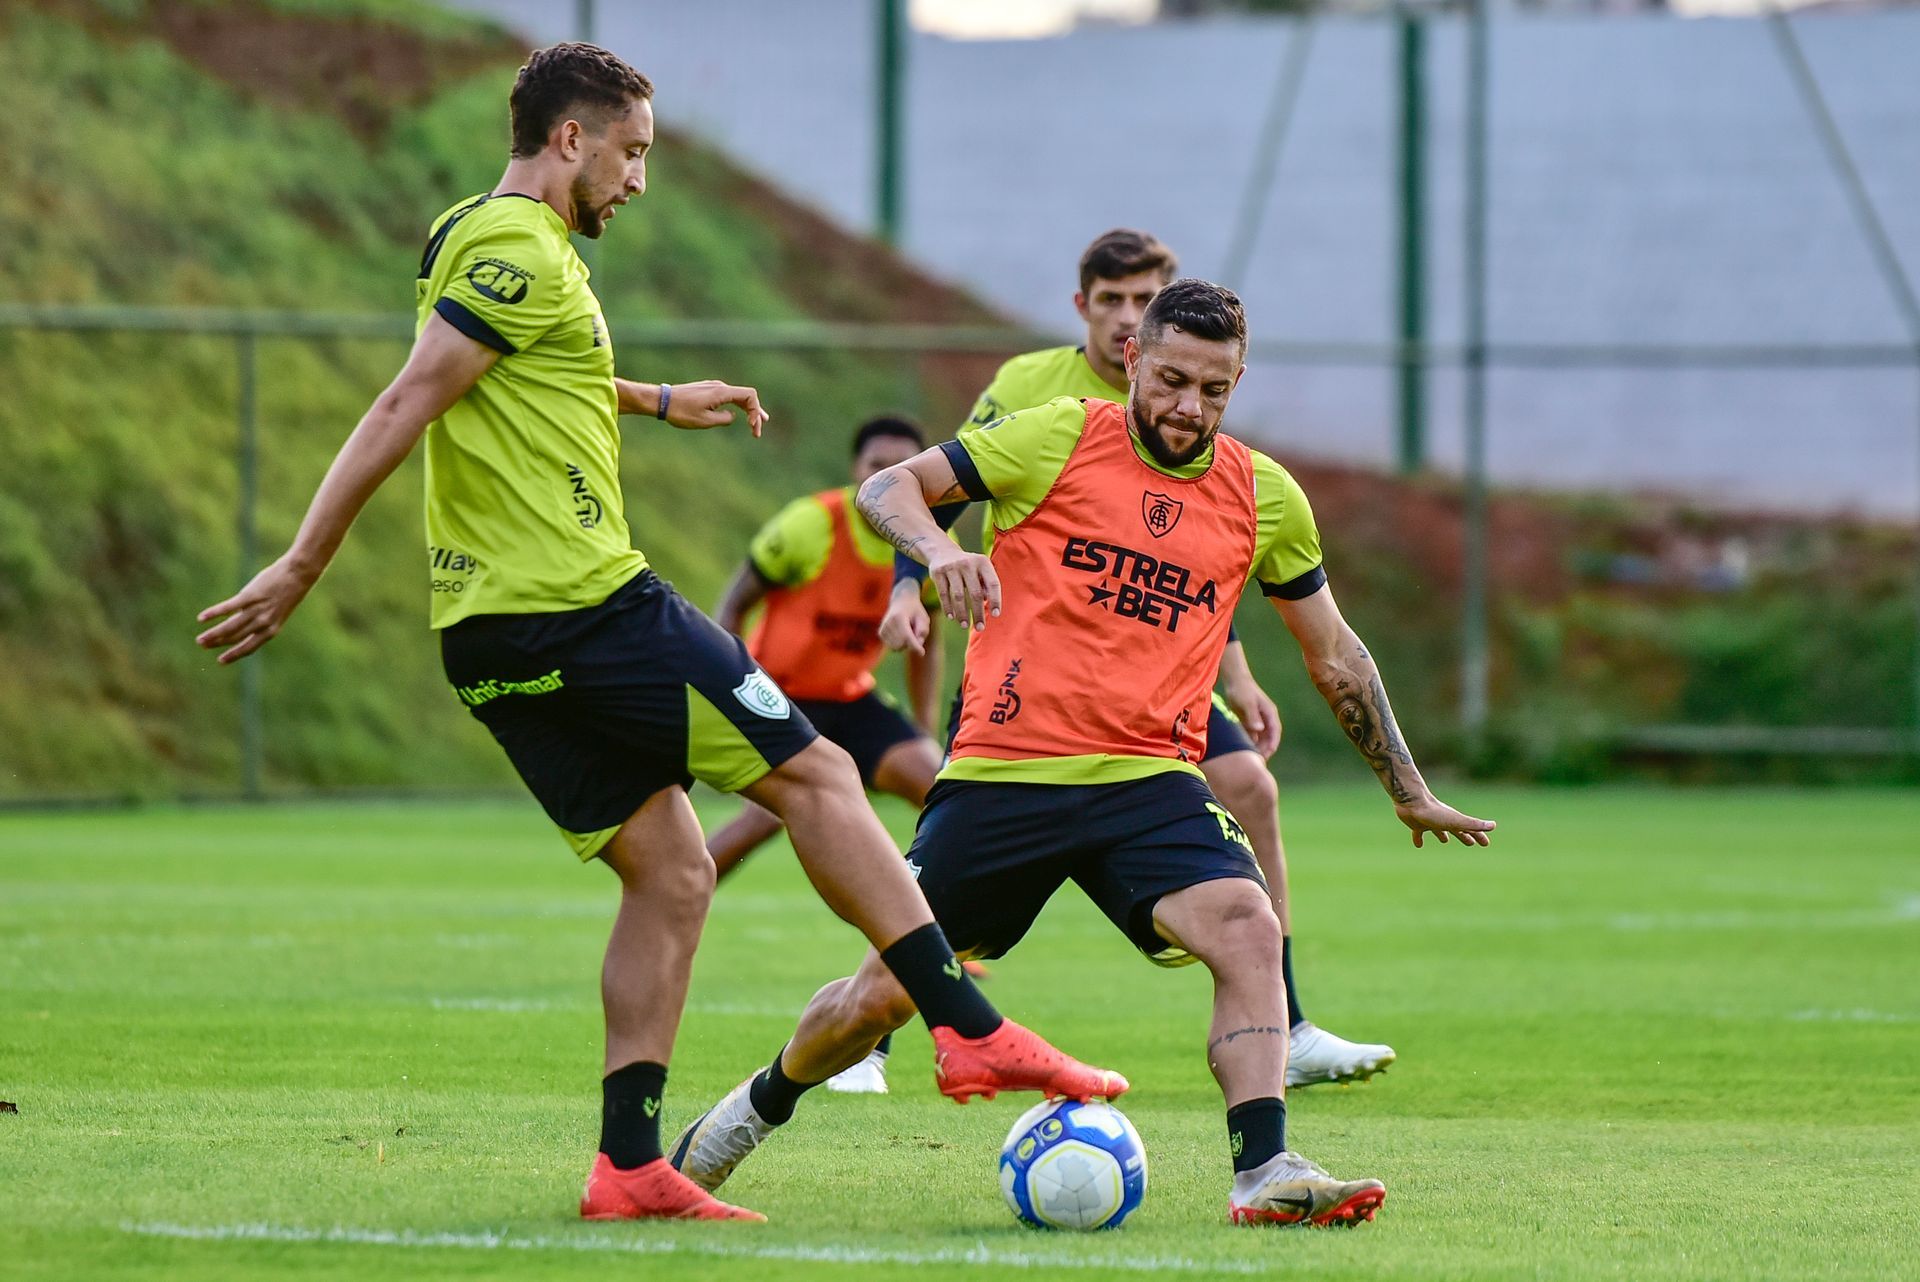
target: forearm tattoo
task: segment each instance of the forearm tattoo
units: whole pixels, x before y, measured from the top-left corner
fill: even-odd
[[[888,471],[876,475],[862,486],[856,498],[856,506],[875,531],[901,552],[924,563],[925,559],[918,550],[925,542],[925,536],[911,534],[899,528],[900,515],[884,511],[882,501],[899,480],[898,474]]]
[[[1397,803],[1411,803],[1419,796],[1418,775],[1394,718],[1377,669],[1363,680],[1359,672],[1349,667],[1322,689],[1342,727]],[[1369,658],[1362,647],[1356,657],[1363,660]]]

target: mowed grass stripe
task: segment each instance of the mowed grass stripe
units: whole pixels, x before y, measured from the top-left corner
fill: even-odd
[[[1348,1233],[1246,1233],[1223,1225],[1227,1162],[1218,1096],[1202,1060],[1209,987],[1204,973],[1150,968],[1069,887],[989,984],[996,1002],[1073,1051],[1128,1072],[1153,1171],[1147,1204],[1121,1233],[1085,1239],[1021,1231],[999,1203],[992,1160],[1019,1101],[956,1108],[934,1095],[924,1032],[902,1033],[886,1098],[816,1097],[727,1187],[774,1220],[751,1231],[652,1225],[606,1231],[571,1217],[598,1121],[598,959],[615,898],[604,870],[576,866],[531,804],[316,806],[0,816],[0,1095],[22,1109],[0,1117],[0,1257],[24,1277],[555,1276],[639,1250],[682,1277],[903,1277],[980,1252],[1088,1274],[1276,1270],[1336,1278],[1904,1277],[1919,1229],[1920,863],[1912,849],[1920,798],[1905,792],[1531,791],[1462,787],[1448,797],[1503,821],[1492,850],[1411,849],[1376,791],[1287,789],[1300,971],[1309,1015],[1341,1033],[1393,1042],[1402,1061],[1367,1087],[1296,1092],[1289,1099],[1293,1144],[1339,1172],[1380,1175],[1391,1189],[1379,1223]],[[858,962],[862,943],[813,899],[785,847],[775,844],[722,889],[709,922],[667,1099],[673,1129],[773,1054],[808,993]],[[419,1247],[497,1239],[552,1248]],[[912,816],[886,810],[902,837]]]

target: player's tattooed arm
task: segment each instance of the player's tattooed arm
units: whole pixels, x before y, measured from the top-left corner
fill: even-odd
[[[1368,650],[1341,615],[1325,584],[1300,601],[1273,597],[1276,608],[1301,646],[1311,678],[1349,739],[1376,774],[1418,847],[1429,832],[1444,842],[1451,837],[1472,845],[1486,845],[1494,823],[1463,814],[1435,798],[1421,775],[1394,716],[1378,668]]]
[[[874,530],[899,551],[928,566],[947,617],[981,628],[989,617],[1000,612],[1000,584],[988,558],[964,552],[949,539],[933,515],[931,506],[965,497],[965,491],[947,455],[938,446],[870,477],[859,490],[855,505]]]

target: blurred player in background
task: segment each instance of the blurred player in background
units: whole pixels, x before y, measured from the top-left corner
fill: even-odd
[[[1276,705],[1254,679],[1241,642],[1231,631],[1219,669],[1220,687],[1208,710],[1205,755],[1199,764],[1214,795],[1242,822],[1266,878],[1284,937],[1281,971],[1292,1021],[1288,1085],[1360,1081],[1386,1069],[1396,1058],[1390,1045],[1351,1042],[1310,1023],[1303,1010],[1293,968],[1291,903],[1276,784],[1265,763],[1281,741],[1281,722]],[[979,399],[961,434],[976,430],[1004,416],[1064,396],[1124,403],[1128,393],[1123,354],[1153,296],[1177,271],[1174,253],[1149,233],[1118,228],[1095,239],[1081,256],[1075,306],[1086,327],[1085,344],[1034,351],[1006,361]],[[918,592],[926,570],[909,557],[896,561],[895,599],[882,628],[888,644],[916,655],[926,649],[927,617]],[[962,508],[941,508],[939,519],[950,525]],[[991,549],[992,523],[983,530],[983,550]],[[956,726],[960,695],[955,694],[952,722]]]
[[[865,795],[847,753],[820,737],[738,641],[674,593],[631,545],[619,488],[619,414],[647,414],[683,429],[722,427],[740,407],[757,435],[767,417],[754,390],[715,382],[656,386],[617,379],[606,325],[569,232],[597,238],[620,207],[645,191],[645,162],[654,137],[651,82],[609,51],[569,42],[532,53],[511,90],[511,159],[493,191],[461,201],[434,221],[417,276],[417,338],[404,368],[368,411],[332,463],[289,550],[231,598],[202,612],[199,642],[234,663],[274,638],[326,568],[364,504],[426,434],[426,518],[434,626],[453,689],[496,739],[581,860],[598,858],[620,878],[621,896],[602,971],[606,1050],[601,1143],[580,1204],[584,1218],[764,1219],[714,1199],[663,1161],[658,1130],[667,1066],[685,1003],[693,954],[711,901],[715,873],[686,790],[694,778],[750,798],[784,820],[811,881],[834,911],[861,929],[919,1003],[933,1035],[943,1090],[964,1096],[985,1082],[1083,1097],[1124,1091],[1124,1080],[1074,1062],[996,1012],[962,970]]]
[[[931,736],[940,700],[940,649],[927,647],[907,654],[907,680],[918,725],[906,718],[876,686],[873,670],[886,652],[877,630],[887,608],[893,576],[894,550],[854,509],[854,492],[867,478],[920,452],[926,443],[917,425],[897,417],[880,417],[863,424],[854,434],[850,486],[795,499],[756,534],[715,615],[718,624],[740,635],[751,610],[764,603],[764,614],[747,639],[748,651],[823,735],[849,752],[865,786],[922,806],[940,765],[941,751]],[[707,846],[722,879],[783,826],[772,813],[748,800],[739,815],[711,835]],[[864,1060],[832,1079],[829,1088],[854,1093],[885,1093],[889,1037]]]
[[[1243,826],[1213,797],[1198,766],[1211,687],[1243,587],[1256,580],[1300,645],[1315,683],[1414,834],[1482,846],[1494,825],[1447,807],[1428,790],[1397,728],[1377,666],[1334,604],[1308,499],[1282,466],[1217,431],[1244,366],[1246,323],[1237,297],[1207,281],[1178,280],[1158,292],[1125,347],[1128,403],[1063,397],[1000,419],[876,475],[859,492],[860,511],[902,551],[928,564],[947,614],[971,627],[960,724],[907,856],[939,920],[962,955],[1001,956],[1024,937],[1053,893],[1071,879],[1146,956],[1166,966],[1201,961],[1215,980],[1206,1056],[1224,1097],[1233,1174],[1228,1211],[1235,1224],[1349,1224],[1371,1219],[1386,1193],[1379,1180],[1339,1180],[1285,1146],[1288,1034],[1280,926]],[[793,1111],[806,1090],[862,1057],[879,1036],[911,1018],[912,1001],[871,952],[857,975],[820,990],[782,1052],[682,1133],[671,1160],[704,1187],[715,1188]],[[937,525],[929,506],[963,497],[984,503],[996,536],[991,557],[961,552]]]

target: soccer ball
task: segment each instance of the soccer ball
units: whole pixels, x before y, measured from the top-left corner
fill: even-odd
[[[1008,1205],[1022,1222],[1034,1227],[1087,1230],[1117,1227],[1143,1202],[1147,1182],[1147,1163],[1141,1138],[1130,1121],[1110,1104],[1042,1101],[1019,1118],[1008,1135],[999,1160],[1000,1184]]]

